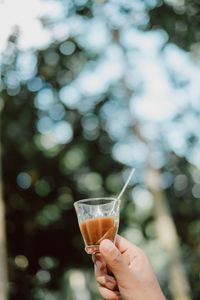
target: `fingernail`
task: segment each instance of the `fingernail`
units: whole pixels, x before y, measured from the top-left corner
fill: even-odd
[[[110,240],[106,239],[107,240],[103,240],[100,245],[100,250],[101,250],[105,253],[109,252],[107,251],[112,251],[115,247],[114,245]]]

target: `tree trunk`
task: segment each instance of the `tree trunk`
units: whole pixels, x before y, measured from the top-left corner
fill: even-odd
[[[139,121],[133,127],[134,134],[142,141],[148,146],[149,152],[146,183],[153,196],[154,200],[154,208],[155,222],[158,239],[160,240],[161,245],[166,251],[170,259],[169,274],[169,286],[173,300],[191,300],[190,291],[190,287],[188,279],[185,271],[183,265],[181,258],[181,254],[178,235],[176,229],[174,221],[171,215],[171,213],[165,193],[161,190],[160,185],[161,179],[159,170],[155,169],[151,166],[151,153],[152,151],[151,142],[149,141],[141,134]]]
[[[181,261],[181,256],[178,237],[175,225],[173,220],[171,216],[170,210],[164,192],[160,188],[160,175],[159,171],[149,167],[147,175],[147,182],[149,189],[153,195],[154,199],[154,207],[156,228],[158,236],[162,246],[167,252],[169,256],[170,260],[169,275],[169,287],[171,291],[172,296],[174,300],[190,300],[190,289],[186,274]]]

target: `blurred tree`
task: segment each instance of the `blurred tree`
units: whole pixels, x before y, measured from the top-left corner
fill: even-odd
[[[76,50],[73,54],[67,57],[62,53],[60,44],[54,44],[46,50],[38,52],[38,73],[26,83],[18,82],[16,86],[6,86],[8,76],[16,71],[17,60],[20,55],[17,50],[17,43],[11,39],[8,44],[7,53],[11,56],[8,58],[9,64],[4,64],[3,75],[3,85],[7,88],[2,91],[4,102],[2,129],[4,194],[6,201],[8,242],[8,253],[11,258],[9,267],[11,274],[11,299],[27,299],[32,297],[37,300],[39,291],[34,289],[34,285],[45,286],[50,289],[58,289],[61,275],[66,266],[88,266],[89,258],[83,253],[83,247],[73,207],[73,201],[89,196],[102,195],[112,193],[106,186],[106,175],[121,171],[121,165],[115,162],[110,155],[112,142],[103,128],[103,124],[98,118],[100,106],[96,106],[93,114],[82,115],[77,110],[64,107],[60,101],[55,90],[72,81],[87,56],[85,52],[85,57],[81,56],[82,49],[72,39],[66,45],[73,45]],[[55,126],[55,136],[48,136],[48,126]],[[106,99],[106,95],[101,98],[102,104]],[[89,127],[96,125],[96,134],[94,129]],[[78,67],[70,66],[74,62]],[[88,132],[84,133],[84,124]],[[90,126],[90,119],[93,120]]]
[[[182,92],[189,93],[189,80],[182,69],[178,72],[168,64],[170,49],[168,39],[187,50],[199,50],[198,18],[199,6],[195,1],[184,2],[180,1],[62,1],[63,13],[59,20],[42,19],[45,26],[49,28],[54,38],[49,47],[38,50],[20,51],[19,38],[20,33],[16,32],[9,40],[3,57],[1,90],[3,107],[2,122],[2,149],[4,194],[6,209],[10,286],[10,299],[49,299],[77,299],[76,292],[80,286],[82,300],[98,299],[87,268],[91,264],[89,256],[85,255],[73,207],[73,201],[87,197],[117,194],[122,184],[122,177],[126,175],[124,166],[136,166],[135,188],[127,194],[122,205],[120,229],[126,237],[150,251],[151,247],[158,267],[161,282],[169,299],[178,300],[168,288],[170,280],[164,270],[168,268],[166,254],[159,246],[154,231],[156,218],[151,203],[152,198],[156,200],[156,196],[146,182],[145,173],[150,156],[153,170],[159,171],[160,188],[170,207],[179,237],[184,264],[190,282],[193,300],[199,299],[199,244],[200,212],[199,199],[200,173],[194,160],[199,138],[198,125],[199,111],[193,107],[181,109],[173,117],[154,126],[137,115],[135,110],[138,94],[141,99],[146,87],[138,65],[145,61],[146,69],[150,68],[144,52],[145,46],[150,55],[165,62],[167,71],[174,93]],[[183,135],[179,127],[183,127],[186,132],[184,138],[186,145],[179,147],[179,139],[168,134],[173,131]],[[86,290],[85,277],[89,283],[91,297]],[[148,146],[144,143],[143,136],[148,136]],[[85,278],[80,270],[72,270],[80,267],[84,269]],[[170,55],[178,57],[177,50]],[[152,49],[156,43],[159,50]],[[139,53],[143,50],[142,60]],[[169,141],[177,139],[174,144]]]

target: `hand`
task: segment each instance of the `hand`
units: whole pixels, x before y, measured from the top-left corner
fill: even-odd
[[[161,289],[148,259],[143,250],[132,244],[125,239],[117,235],[116,246],[109,240],[103,240],[101,243],[99,248],[100,252],[94,256],[95,270],[95,274],[99,292],[104,300],[121,300],[119,299],[128,300],[166,300],[166,299]]]

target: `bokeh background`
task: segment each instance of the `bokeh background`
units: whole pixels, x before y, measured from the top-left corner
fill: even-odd
[[[121,234],[145,250],[149,255],[168,300],[200,300],[200,104],[200,3],[196,0],[56,0],[11,1],[1,0],[0,7],[1,95],[0,99],[1,121],[1,146],[2,168],[0,210],[0,298],[14,300],[100,300],[93,275],[91,257],[85,253],[72,202],[82,198],[98,196],[113,196],[119,192],[132,167],[136,168],[135,175],[122,199],[120,229]],[[7,286],[9,293],[6,297]]]

